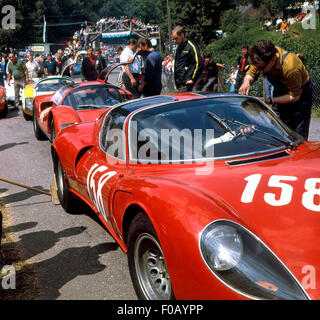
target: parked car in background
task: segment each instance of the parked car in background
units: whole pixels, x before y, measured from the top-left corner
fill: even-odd
[[[61,87],[68,84],[72,84],[74,82],[71,77],[64,76],[60,76],[51,76],[43,78],[37,81],[29,82],[24,88],[22,94],[22,107],[23,115],[26,120],[31,120],[33,115],[34,98],[37,96],[50,95],[57,91]]]
[[[42,140],[48,138],[51,142],[59,132],[66,127],[77,123],[93,121],[108,108],[125,101],[133,98],[131,93],[114,85],[107,83],[108,76],[112,70],[123,64],[118,64],[108,67],[101,73],[98,81],[92,81],[76,83],[71,83],[62,87],[53,94],[38,96],[34,98],[33,119],[33,124],[35,136],[38,140]]]
[[[6,99],[6,91],[5,87],[1,86],[0,87],[0,118],[3,118],[7,115],[8,111],[8,103]]]

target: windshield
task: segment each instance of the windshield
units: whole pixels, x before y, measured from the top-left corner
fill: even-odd
[[[122,90],[116,87],[111,85],[98,84],[96,85],[92,85],[82,86],[75,89],[68,93],[63,99],[61,104],[71,106],[73,109],[78,110],[104,108],[112,106],[125,101],[129,99],[126,93]]]
[[[268,108],[256,99],[239,96],[228,96],[184,101],[140,111],[131,118],[129,129],[129,149],[130,161],[147,162],[155,163],[162,162],[201,161],[211,159],[231,158],[259,154],[281,149],[286,149],[290,143],[299,143],[304,139],[284,125]]]
[[[38,92],[54,92],[61,88],[62,86],[73,83],[73,81],[72,79],[62,78],[55,78],[53,79],[47,79],[40,82],[36,85],[35,90]]]

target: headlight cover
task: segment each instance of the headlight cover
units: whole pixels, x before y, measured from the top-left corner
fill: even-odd
[[[215,276],[227,286],[238,293],[252,299],[271,299],[276,300],[280,299],[297,300],[308,300],[309,298],[307,294],[300,284],[285,266],[260,239],[255,236],[249,231],[237,223],[227,220],[217,220],[205,227],[200,237],[200,248],[201,254],[208,268],[212,271]]]
[[[25,100],[25,104],[28,109],[32,110],[33,108],[33,98],[26,98]]]

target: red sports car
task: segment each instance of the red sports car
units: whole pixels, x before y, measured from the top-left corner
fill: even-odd
[[[315,276],[320,267],[320,143],[307,141],[283,124],[265,104],[253,97],[222,94],[203,96],[190,94],[183,96],[157,96],[120,104],[106,111],[94,122],[75,125],[63,130],[51,146],[59,200],[66,211],[73,210],[73,201],[82,200],[92,208],[127,255],[132,280],[138,297],[142,299],[320,299],[320,277]]]
[[[107,83],[108,76],[113,70],[123,64],[115,64],[107,67],[99,76],[98,81],[93,81],[78,83],[71,83],[60,88],[59,90],[52,94],[37,96],[34,99],[33,114],[33,125],[36,138],[40,140],[47,138],[52,142],[57,134],[65,127],[82,122],[94,121],[100,114],[104,112],[106,108],[133,98],[131,93],[114,85]]]
[[[0,86],[0,118],[4,118],[8,112],[8,107],[6,99],[6,91],[4,87],[2,86]]]

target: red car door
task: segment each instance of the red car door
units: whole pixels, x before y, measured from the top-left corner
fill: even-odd
[[[80,193],[85,196],[88,201],[93,204],[93,205],[106,223],[115,231],[115,224],[112,218],[112,200],[117,184],[122,177],[129,174],[131,172],[123,161],[119,162],[115,158],[108,155],[100,149],[100,146],[96,146],[85,154],[77,165],[77,175],[78,179],[77,183],[80,189]]]

